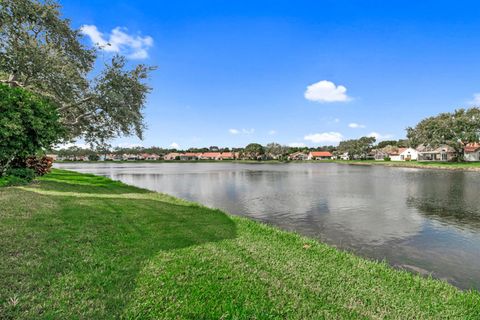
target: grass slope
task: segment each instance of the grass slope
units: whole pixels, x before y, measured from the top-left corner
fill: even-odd
[[[0,319],[114,319],[312,319],[333,318],[362,319],[366,318],[413,319],[441,318],[478,319],[480,312],[480,295],[476,292],[462,292],[446,283],[395,270],[382,263],[371,262],[309,239],[255,222],[164,195],[125,185],[105,178],[59,170],[55,170],[33,186],[0,188]]]

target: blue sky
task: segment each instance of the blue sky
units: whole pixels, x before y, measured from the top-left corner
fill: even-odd
[[[265,1],[128,1],[62,0],[63,15],[71,19],[75,29],[84,26],[87,42],[99,39],[113,43],[100,56],[106,60],[116,51],[131,57],[131,63],[143,63],[159,66],[148,82],[153,88],[146,107],[147,130],[143,141],[132,137],[115,139],[114,145],[153,145],[166,147],[175,143],[181,148],[197,146],[243,146],[250,142],[267,143],[273,141],[285,144],[310,146],[337,144],[339,140],[373,134],[380,138],[403,138],[407,127],[430,115],[471,105],[475,102],[475,94],[480,92],[480,3],[473,1]]]

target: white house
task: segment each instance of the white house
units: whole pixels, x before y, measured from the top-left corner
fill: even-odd
[[[418,152],[418,161],[451,161],[456,157],[455,151],[453,148],[447,145],[442,145],[436,148],[431,147],[429,146],[421,145],[416,149]]]
[[[346,152],[340,155],[339,156],[340,159],[343,160],[350,160],[350,157],[348,152]]]
[[[417,160],[418,158],[418,151],[412,148],[399,148],[397,152],[388,154],[392,162],[393,161],[406,161]]]
[[[464,160],[467,161],[480,161],[480,145],[479,143],[475,143],[473,144],[469,144],[465,146],[464,151]]]

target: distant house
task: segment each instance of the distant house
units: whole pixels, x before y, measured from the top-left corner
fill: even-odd
[[[52,158],[54,162],[55,161],[56,161],[58,157],[58,155],[56,154],[48,154],[45,156]]]
[[[350,156],[348,152],[345,152],[343,153],[338,156],[339,159],[344,160],[350,160]]]
[[[308,159],[308,154],[307,154],[303,152],[298,151],[298,152],[293,153],[288,156],[289,161],[290,160],[297,161],[303,161]]]
[[[307,159],[310,160],[328,160],[332,159],[333,154],[327,151],[311,151],[313,152],[309,152]]]
[[[139,156],[139,159],[144,160],[155,160],[155,161],[160,159],[161,157],[159,155],[155,154],[152,154],[144,153]]]
[[[417,160],[418,158],[418,151],[412,148],[398,148],[396,152],[394,153],[389,154],[391,161],[406,161]]]
[[[176,160],[178,158],[179,160],[181,155],[180,153],[172,152],[173,153],[169,153],[164,156],[164,160],[170,161],[172,160]]]
[[[199,154],[191,152],[187,152],[187,153],[180,154],[180,160],[185,161],[194,160],[198,160],[199,156]]]
[[[127,161],[132,161],[139,160],[139,155],[135,154],[123,154],[122,156],[122,160]]]
[[[112,155],[108,155],[108,158],[107,156],[106,160],[119,161],[123,160],[123,155],[117,154],[110,154]]]
[[[447,145],[443,145],[436,148],[433,148],[429,146],[422,145],[416,148],[417,153],[418,151],[418,161],[452,161],[455,157],[455,150],[451,147]]]
[[[480,161],[480,143],[473,143],[471,144],[467,144],[464,148],[464,157],[465,161]]]
[[[378,161],[382,161],[386,159],[384,158],[390,157],[388,152],[382,149],[378,149],[374,151],[374,159]]]
[[[399,151],[400,161],[416,161],[418,158],[418,151],[412,148],[400,148]]]
[[[233,160],[237,157],[235,153],[233,152],[222,152],[220,156],[220,160]]]
[[[199,155],[199,159],[202,160],[221,160],[221,153],[219,152],[204,152]]]
[[[199,159],[204,160],[222,160],[222,153],[220,152],[205,152],[200,154],[199,155]]]

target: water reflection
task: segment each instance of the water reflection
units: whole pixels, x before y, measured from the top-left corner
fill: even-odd
[[[353,166],[330,164],[274,164],[195,163],[127,164],[104,163],[90,164],[62,164],[58,166],[79,171],[100,174],[134,185],[202,203],[208,206],[220,208],[234,214],[243,215],[311,236],[341,248],[375,259],[385,259],[393,265],[443,278],[463,288],[480,288],[480,235],[480,206],[476,185],[480,177],[479,173],[422,170],[416,169]]]

